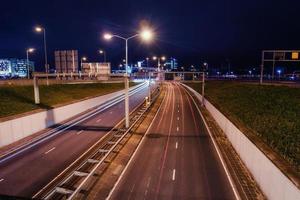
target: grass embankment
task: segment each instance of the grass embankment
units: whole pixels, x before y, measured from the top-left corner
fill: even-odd
[[[120,90],[124,88],[124,83],[93,83],[89,84],[60,84],[47,86],[43,85],[39,87],[40,91],[40,95],[41,105],[35,105],[34,100],[33,86],[0,86],[0,118],[22,113],[30,111],[41,108],[48,109],[60,104],[66,104],[71,102],[89,97],[103,95]],[[132,87],[135,83],[130,83]]]
[[[257,135],[267,144],[291,164],[295,167],[298,172],[300,171],[300,88],[293,88],[282,86],[264,86],[233,82],[221,82],[213,81],[206,84],[206,98],[233,121],[238,122],[255,133]],[[199,83],[187,83],[199,92],[201,87]]]

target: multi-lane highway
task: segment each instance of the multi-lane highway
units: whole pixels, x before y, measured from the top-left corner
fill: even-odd
[[[26,197],[31,197],[54,178],[67,167],[97,141],[102,137],[124,117],[124,102],[122,101],[115,104],[111,103],[98,107],[88,113],[83,121],[80,116],[77,121],[81,121],[81,122],[62,131],[60,130],[55,131],[51,134],[55,136],[44,140],[30,146],[23,151],[16,152],[11,155],[0,159],[0,195],[8,195]],[[131,92],[130,105],[131,110],[142,102],[148,93],[148,88],[146,84],[138,89]]]
[[[109,199],[236,199],[236,196],[216,151],[209,135],[205,130],[201,117],[194,103],[183,87],[178,84],[172,83],[167,84],[167,93],[159,111],[142,142],[110,194]]]

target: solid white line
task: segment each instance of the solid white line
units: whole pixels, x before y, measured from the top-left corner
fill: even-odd
[[[96,121],[96,122],[100,122],[102,119],[101,118]]]
[[[226,175],[229,181],[230,185],[232,189],[236,199],[239,200],[241,199],[237,190],[235,186],[231,176],[228,170],[223,158],[217,145],[214,139],[206,121],[199,108],[194,99],[191,95],[187,90],[185,87],[183,87],[188,95],[189,95],[197,109],[197,110],[201,117],[212,141],[214,147],[217,153],[222,165]],[[187,87],[189,86],[183,85]]]
[[[0,178],[0,182],[4,181],[3,177],[1,180]]]
[[[176,169],[173,169],[173,171],[172,180],[175,181],[176,171]]]
[[[178,142],[176,142],[175,147],[177,150],[178,146]]]
[[[84,131],[82,130],[80,131],[78,131],[77,134],[78,135],[82,133]]]
[[[46,152],[44,153],[47,154],[54,150],[56,147],[54,147],[52,148]]]

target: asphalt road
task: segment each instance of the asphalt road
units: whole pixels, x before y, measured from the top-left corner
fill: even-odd
[[[200,115],[191,99],[186,93],[182,86],[172,83],[167,83],[167,94],[160,110],[141,145],[125,171],[116,186],[112,191],[110,199],[214,199],[235,199],[234,193],[211,140],[208,134],[204,130],[204,126]]]
[[[48,140],[4,162],[0,162],[0,194],[27,197],[31,197],[67,167],[92,145],[102,137],[124,117],[124,101],[121,102],[90,118]],[[130,97],[130,110],[131,110],[142,102],[148,93],[147,87]]]

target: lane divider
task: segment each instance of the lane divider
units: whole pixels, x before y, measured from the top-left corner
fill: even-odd
[[[49,150],[44,153],[47,154],[54,150],[55,150],[56,147],[54,147]]]

